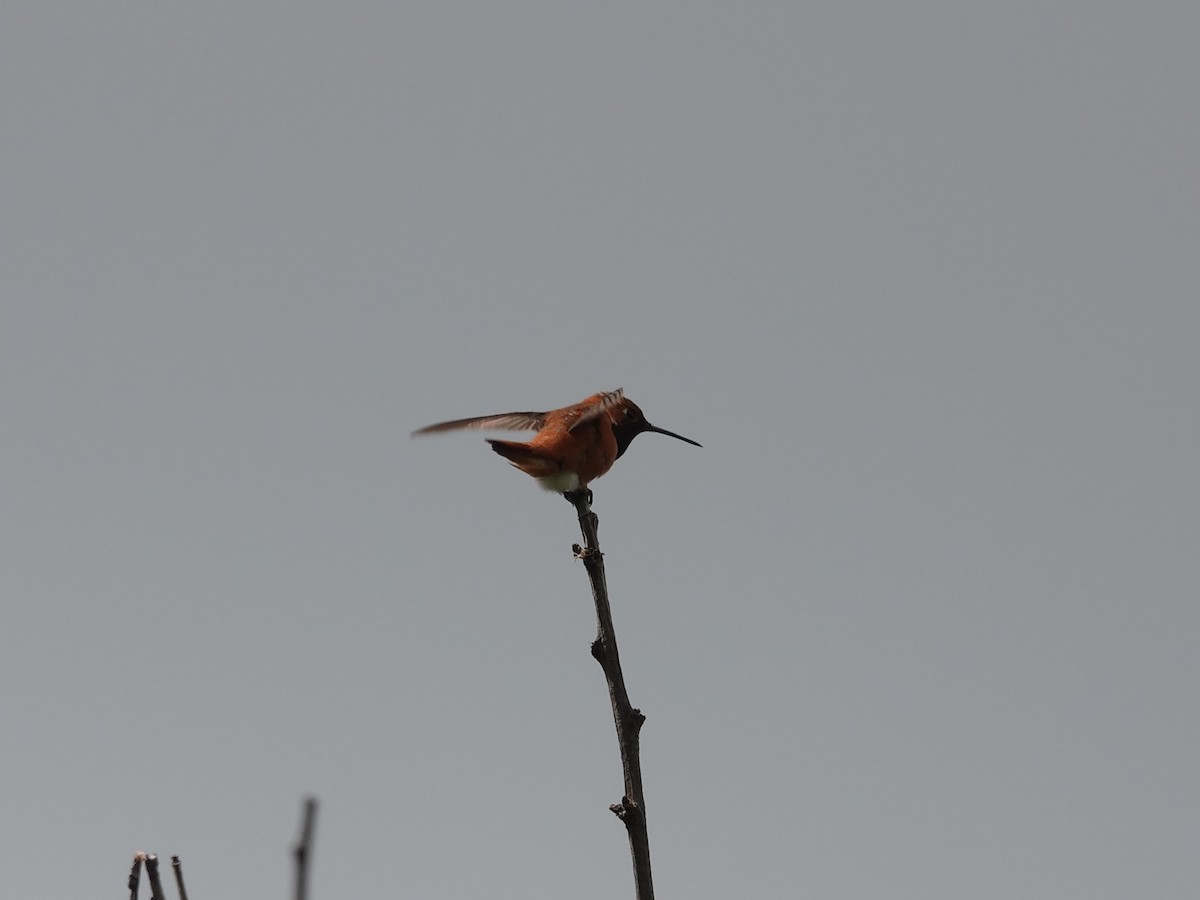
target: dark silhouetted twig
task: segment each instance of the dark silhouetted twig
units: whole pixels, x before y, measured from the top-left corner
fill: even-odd
[[[158,868],[158,859],[155,854],[151,853],[145,856],[145,866],[151,889],[151,900],[166,900],[166,896],[162,886]]]
[[[590,580],[597,616],[598,634],[591,648],[592,655],[600,664],[606,676],[623,767],[625,788],[621,802],[609,807],[626,826],[633,862],[637,900],[654,900],[639,748],[639,732],[645,719],[640,710],[632,707],[624,683],[605,578],[603,559],[597,536],[598,519],[591,509],[591,491],[582,490],[565,494],[578,513],[584,546],[574,545],[575,553],[583,562]]]
[[[130,894],[130,900],[137,900],[139,888],[141,870],[145,856],[143,852],[138,852],[133,856],[133,861],[128,880],[128,887]]]
[[[308,886],[308,876],[313,840],[317,802],[315,798],[310,797],[305,799],[300,837],[293,849],[295,864],[295,889],[294,896],[295,900],[307,900]]]
[[[178,855],[171,856],[171,862],[178,891],[180,900],[188,900],[187,893],[183,879],[181,863],[180,859]]]

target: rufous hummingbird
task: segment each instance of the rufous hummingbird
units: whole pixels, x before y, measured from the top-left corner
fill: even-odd
[[[537,432],[529,442],[487,439],[493,450],[510,461],[513,466],[537,479],[544,489],[566,494],[586,490],[588,483],[606,473],[638,434],[648,432],[664,434],[699,447],[700,443],[648,423],[638,406],[623,395],[622,389],[595,394],[576,404],[544,412],[517,412],[453,420],[427,426],[414,432],[414,436],[463,429],[502,430],[533,430]]]

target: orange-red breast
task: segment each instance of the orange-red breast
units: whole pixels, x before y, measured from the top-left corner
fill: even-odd
[[[537,432],[528,443],[489,439],[492,449],[522,471],[536,478],[545,489],[564,493],[585,489],[588,483],[606,473],[638,434],[648,432],[664,434],[697,446],[702,446],[690,439],[650,424],[640,409],[619,390],[594,394],[577,404],[544,412],[517,412],[447,421],[419,429],[414,436],[460,429],[509,430],[533,430]]]

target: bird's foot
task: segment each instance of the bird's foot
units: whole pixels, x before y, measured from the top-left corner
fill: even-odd
[[[577,504],[580,500],[585,499],[587,507],[590,508],[593,500],[593,494],[591,490],[586,488],[582,488],[572,491],[563,492],[563,496],[573,505]]]

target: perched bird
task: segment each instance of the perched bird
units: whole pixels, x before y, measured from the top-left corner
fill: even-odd
[[[544,412],[516,412],[454,420],[430,425],[413,432],[414,436],[463,429],[502,430],[532,430],[537,432],[528,443],[489,438],[492,449],[522,471],[537,479],[544,489],[565,493],[586,490],[588,483],[606,473],[638,434],[648,432],[664,434],[699,447],[697,442],[649,424],[639,407],[619,390],[595,394],[576,404]]]

